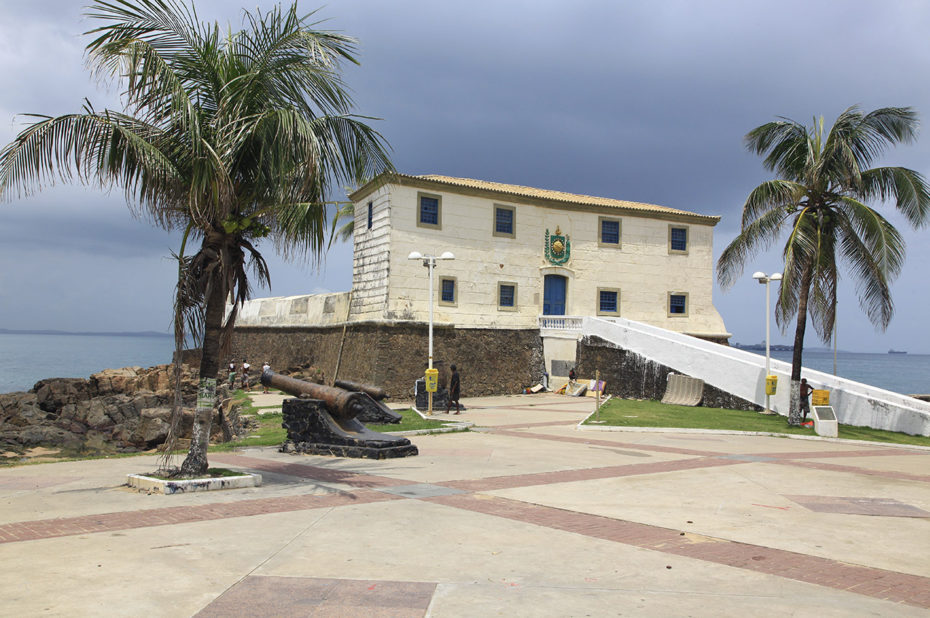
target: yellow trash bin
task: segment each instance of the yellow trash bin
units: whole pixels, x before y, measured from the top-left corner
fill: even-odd
[[[425,375],[425,387],[427,392],[432,393],[437,392],[438,388],[438,369],[433,368],[431,369],[427,369]]]
[[[776,394],[778,378],[776,375],[768,375],[766,378],[766,395],[774,395]]]

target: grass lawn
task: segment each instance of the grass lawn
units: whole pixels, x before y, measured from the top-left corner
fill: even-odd
[[[210,445],[209,452],[224,452],[234,450],[241,447],[266,446],[276,446],[282,444],[286,438],[286,430],[281,426],[283,417],[281,413],[271,413],[256,416],[260,426],[256,432],[242,439],[230,442]],[[373,431],[385,433],[440,428],[445,424],[443,421],[422,419],[418,414],[411,409],[397,411],[404,417],[401,423],[380,425],[370,424],[365,425]],[[254,412],[259,409],[249,406]],[[242,407],[245,414],[246,407]]]
[[[613,398],[602,407],[599,415],[604,425],[642,427],[688,428],[767,432],[797,435],[816,435],[813,428],[795,427],[788,425],[786,417],[778,415],[764,415],[756,412],[713,408],[669,405],[653,400],[630,400]],[[839,424],[838,438],[912,445],[930,446],[930,438],[868,428]],[[594,415],[585,422],[592,425]]]

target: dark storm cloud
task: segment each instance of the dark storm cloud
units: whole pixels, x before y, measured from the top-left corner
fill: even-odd
[[[782,115],[806,123],[822,113],[828,125],[847,106],[858,104],[866,110],[888,105],[913,105],[925,118],[930,112],[930,87],[923,78],[930,58],[927,42],[930,7],[924,3],[832,0],[773,2],[702,1],[638,2],[391,2],[347,0],[321,8],[322,27],[359,37],[361,66],[346,65],[346,80],[354,91],[358,113],[384,119],[371,122],[392,143],[396,166],[406,173],[442,173],[662,204],[724,217],[716,229],[717,253],[736,235],[742,203],[753,186],[770,177],[757,157],[745,151],[741,138],[752,128]],[[62,113],[77,110],[86,95],[99,107],[117,105],[113,92],[99,92],[82,67],[83,31],[90,29],[78,3],[60,1],[38,11],[32,1],[4,5],[6,26],[0,24],[0,139],[11,139],[10,116],[20,112]],[[71,209],[55,239],[75,255],[101,250],[108,255],[126,255],[135,247],[145,255],[159,252],[164,235],[131,218],[117,206],[94,215],[91,209]],[[916,301],[911,287],[920,277],[917,263],[910,261],[895,290],[900,310],[885,344],[860,317],[851,283],[845,281],[841,329],[865,331],[871,346],[901,348],[915,336],[930,349],[930,334],[912,311],[927,300],[921,291]],[[351,278],[351,254],[342,246],[330,254],[324,272],[285,265],[272,257],[273,295],[299,294],[317,289],[348,290]],[[759,286],[747,278],[753,269],[777,269],[778,251],[772,251],[747,266],[746,280],[715,300],[737,341],[758,341],[762,311],[745,310],[760,298]],[[1,206],[0,242],[11,242],[26,252],[57,206],[50,198],[33,220],[15,204]],[[911,167],[926,174],[930,168],[930,135],[916,145],[890,150],[886,163]],[[241,24],[239,4],[217,1],[197,3],[201,18]],[[908,232],[913,260],[923,259],[922,232]],[[164,298],[171,290],[157,289],[150,296]],[[304,2],[300,6],[308,12],[318,5]]]

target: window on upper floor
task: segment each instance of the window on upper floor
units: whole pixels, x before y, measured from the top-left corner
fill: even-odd
[[[512,311],[517,309],[517,284],[513,282],[498,282],[498,309],[505,311],[510,310]]]
[[[373,202],[369,202],[367,205],[367,229],[372,229],[373,223]]]
[[[597,300],[598,304],[596,315],[602,315],[619,316],[620,312],[620,290],[613,288],[598,288],[598,296]]]
[[[669,239],[668,241],[669,253],[688,254],[689,245],[689,232],[688,227],[683,226],[669,225]]]
[[[440,277],[439,282],[439,292],[440,296],[439,301],[439,305],[455,306],[457,303],[457,282],[455,277]]]
[[[598,242],[599,246],[616,248],[620,248],[621,232],[621,224],[619,219],[604,217],[599,217],[599,223]]]
[[[417,226],[422,227],[436,229],[441,229],[441,196],[432,194],[418,193]]]
[[[688,293],[677,292],[668,294],[668,317],[688,317]]]
[[[495,205],[494,208],[493,236],[511,238],[515,238],[515,208],[510,206]]]

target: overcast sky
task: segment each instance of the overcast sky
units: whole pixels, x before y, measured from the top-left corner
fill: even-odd
[[[319,9],[327,27],[359,38],[361,66],[345,69],[360,114],[382,118],[373,123],[391,143],[396,168],[408,174],[438,173],[658,204],[723,217],[715,231],[715,258],[736,234],[742,205],[751,188],[770,177],[758,157],[745,151],[741,138],[751,129],[782,115],[805,123],[822,114],[829,125],[847,107],[911,106],[930,124],[930,4],[919,0],[689,1],[415,1],[337,0]],[[27,329],[168,331],[176,270],[170,256],[180,240],[130,216],[121,193],[106,195],[93,188],[60,184],[30,198],[0,204],[0,328]],[[97,107],[119,108],[118,93],[92,81],[84,66],[83,51],[92,23],[82,17],[84,2],[59,0],[0,0],[0,142],[6,145],[23,126],[23,113],[61,114],[79,111],[85,97]],[[912,231],[900,217],[889,215],[908,240],[907,266],[892,288],[896,314],[886,333],[877,332],[859,308],[853,280],[841,281],[838,334],[840,349],[883,352],[890,348],[930,353],[927,229]],[[751,343],[764,339],[764,289],[749,277],[754,270],[779,271],[781,253],[774,251],[749,262],[743,281],[728,291],[715,290],[715,302],[736,342]],[[280,262],[268,245],[273,288],[260,296],[348,290],[351,286],[351,247],[343,245],[329,252],[323,270]],[[881,164],[902,165],[930,176],[930,129],[915,144],[890,150]],[[241,26],[241,12],[235,0],[195,2],[202,18]],[[793,323],[785,335],[773,328],[773,342],[792,342]],[[306,13],[319,7],[315,2],[300,2]],[[272,2],[251,0],[249,6],[269,7]]]

